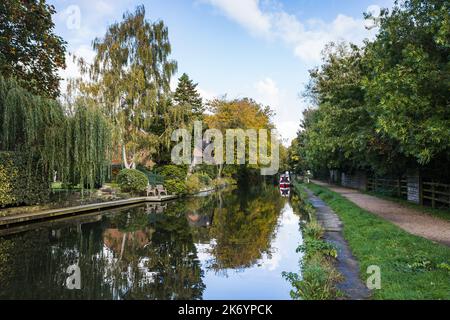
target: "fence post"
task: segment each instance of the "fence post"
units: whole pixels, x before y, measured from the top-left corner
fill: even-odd
[[[422,177],[419,172],[418,174],[419,188],[419,194],[420,198],[419,201],[420,205],[423,205],[424,203],[423,186],[423,181]]]
[[[435,198],[435,186],[433,182],[432,186],[432,190],[431,188],[432,192],[432,208],[435,208],[436,205],[434,204],[436,203]]]

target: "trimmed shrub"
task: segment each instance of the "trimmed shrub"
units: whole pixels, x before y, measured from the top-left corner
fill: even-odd
[[[166,166],[159,167],[155,170],[157,174],[158,174],[162,175],[165,179],[170,180],[175,180],[184,181],[186,178],[187,174],[187,170],[186,168],[182,166],[172,165],[164,165]]]
[[[122,192],[139,193],[145,191],[148,185],[148,179],[146,175],[142,172],[137,170],[131,169],[122,169],[117,176],[117,182]]]
[[[201,189],[201,184],[198,175],[194,174],[190,176],[189,176],[186,181],[187,192],[190,193],[190,194],[199,192]]]
[[[0,207],[6,207],[24,205],[32,205],[48,201],[50,189],[50,183],[45,178],[49,175],[43,174],[42,168],[35,164],[29,165],[25,158],[22,154],[14,152],[0,152]]]
[[[187,193],[187,188],[186,183],[187,182],[174,179],[167,179],[169,180],[165,180],[164,185],[168,193],[171,194],[183,195]]]

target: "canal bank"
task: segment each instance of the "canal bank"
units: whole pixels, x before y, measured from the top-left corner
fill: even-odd
[[[297,249],[304,254],[300,264],[300,273],[285,274],[286,278],[291,282],[295,289],[292,293],[294,298],[304,300],[333,300],[340,299],[361,300],[370,298],[370,292],[360,279],[360,271],[359,266],[342,234],[343,224],[339,218],[323,201],[308,190],[306,185],[297,181],[293,183],[296,207],[308,218],[300,226],[303,237],[303,244]]]
[[[339,290],[344,293],[346,298],[352,300],[362,300],[370,298],[370,291],[360,278],[360,267],[358,262],[352,254],[347,242],[343,236],[342,229],[343,225],[341,221],[334,211],[322,200],[311,191],[305,187],[305,190],[308,196],[308,200],[316,210],[316,215],[317,219],[324,229],[324,240],[332,244],[337,249],[336,266],[338,271],[344,279],[336,285]]]
[[[361,276],[374,267],[378,267],[381,275],[381,288],[372,291],[372,299],[392,300],[417,299],[450,299],[450,249],[446,246],[408,233],[392,223],[381,218],[361,208],[343,196],[325,187],[311,183],[307,185],[308,189],[321,199],[337,214],[344,225],[344,236],[360,265]]]
[[[45,220],[62,218],[63,217],[77,215],[115,208],[132,205],[146,203],[159,203],[176,199],[179,197],[175,195],[166,195],[168,196],[150,197],[141,197],[98,203],[78,206],[48,210],[35,213],[25,213],[2,217],[0,217],[0,228],[10,227],[15,225],[28,223]]]
[[[163,203],[181,198],[183,197],[179,195],[163,195],[161,196],[155,196],[137,197],[121,199],[110,201],[99,202],[74,206],[65,207],[43,210],[39,210],[28,212],[20,212],[4,216],[0,216],[0,229],[32,223],[60,219],[72,216],[83,215],[94,212],[96,212],[123,207],[149,203],[157,204],[158,203]],[[196,193],[186,195],[186,197],[204,196],[212,193],[227,187],[227,185],[220,185],[220,186],[203,189]]]

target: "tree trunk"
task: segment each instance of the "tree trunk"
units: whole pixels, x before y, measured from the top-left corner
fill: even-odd
[[[223,164],[222,163],[220,164],[219,165],[218,178],[221,178],[222,176]]]
[[[129,165],[127,159],[125,144],[122,144],[122,158],[123,164],[125,168],[129,169]]]
[[[124,143],[122,146],[122,159],[124,167],[128,169],[136,169],[136,164],[134,160],[133,160],[129,162],[128,163],[126,149]]]

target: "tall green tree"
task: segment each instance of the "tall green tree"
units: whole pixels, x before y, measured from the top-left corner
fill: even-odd
[[[304,119],[302,125],[304,132],[300,132],[299,141],[305,144],[304,156],[310,164],[311,169],[317,169],[321,167],[332,169],[338,168],[344,170],[367,166],[371,159],[370,155],[372,151],[373,144],[378,145],[372,119],[365,105],[365,90],[362,85],[365,69],[362,50],[355,46],[343,43],[337,44],[328,44],[324,52],[324,57],[322,66],[309,72],[311,79],[305,94],[319,107],[315,110],[307,110],[304,114]]]
[[[116,142],[122,147],[122,157],[124,165],[129,168],[133,168],[157,150],[161,135],[165,134],[165,115],[171,104],[169,99],[170,87],[170,79],[177,69],[177,63],[169,58],[171,50],[168,34],[168,29],[162,21],[150,22],[145,18],[145,6],[138,6],[134,13],[126,12],[121,22],[112,24],[108,29],[104,37],[95,39],[93,45],[96,54],[93,65],[86,70],[91,76],[91,82],[83,87],[85,93],[94,98],[111,120],[113,125],[116,129]]]
[[[190,110],[194,116],[198,117],[202,115],[204,111],[203,102],[199,92],[198,93],[197,88],[198,84],[193,82],[186,73],[184,73],[179,79],[178,85],[175,92],[174,97],[175,102],[179,105],[186,105]]]
[[[391,12],[384,11],[380,19],[380,31],[375,40],[367,45],[365,57],[370,71],[363,85],[367,88],[367,108],[376,120],[376,131],[380,134],[396,141],[405,156],[414,157],[419,166],[425,166],[434,159],[438,158],[450,160],[450,2],[443,0],[411,0],[397,2]]]
[[[311,169],[338,169],[346,171],[365,169],[380,175],[401,175],[409,168],[438,173],[439,179],[449,173],[450,153],[450,44],[449,2],[439,0],[396,1],[392,10],[382,10],[381,16],[377,21],[380,30],[374,41],[367,41],[363,47],[343,45],[328,45],[322,66],[311,72],[311,81],[306,90],[306,95],[316,107],[306,112],[298,139],[304,150],[299,151],[299,158],[304,159]]]
[[[0,73],[4,76],[17,78],[22,86],[36,94],[54,98],[59,95],[59,83],[58,68],[65,68],[65,58],[66,44],[63,39],[54,33],[54,24],[51,17],[56,12],[54,6],[47,4],[42,0],[29,0],[25,1],[13,0],[2,0],[0,4]]]

